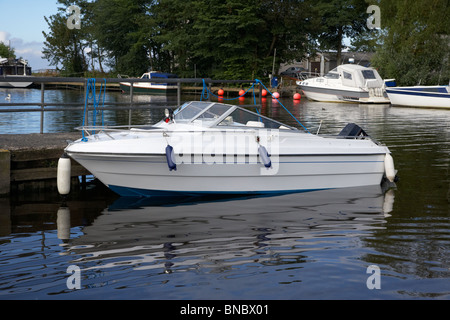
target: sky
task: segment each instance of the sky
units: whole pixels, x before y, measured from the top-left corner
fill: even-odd
[[[48,61],[42,58],[42,53],[44,38],[42,31],[49,31],[48,26],[44,19],[44,16],[49,17],[58,12],[57,0],[0,0],[0,41],[8,45],[10,43],[11,47],[15,49],[15,53],[18,58],[21,57],[27,60],[33,71],[40,69],[54,68],[54,66],[50,66]]]

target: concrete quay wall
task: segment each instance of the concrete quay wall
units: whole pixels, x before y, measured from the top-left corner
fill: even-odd
[[[58,161],[69,141],[73,141],[81,138],[81,132],[75,132],[71,133],[56,133],[34,134],[0,134],[0,196],[9,194],[14,186],[18,184],[35,184],[37,187],[55,184],[57,175],[57,167]],[[72,176],[75,177],[91,174],[80,165],[72,160]]]

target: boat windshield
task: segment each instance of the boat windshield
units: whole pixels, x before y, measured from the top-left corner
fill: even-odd
[[[361,70],[361,72],[364,78],[367,79],[376,79],[376,78],[375,74],[373,70]]]
[[[323,76],[326,78],[329,79],[339,79],[339,73],[337,72],[337,68],[336,68],[332,70]]]
[[[244,127],[242,126],[259,128],[280,129],[293,130],[293,128],[269,118],[267,118],[258,114],[242,108],[237,108],[223,119],[223,120],[218,123],[218,126],[231,126]]]
[[[225,126],[240,127],[244,126],[251,127],[276,129],[297,130],[294,128],[258,114],[237,106],[219,103],[207,102],[200,102],[194,101],[192,102],[187,102],[175,111],[174,116],[175,122],[184,123],[191,123],[207,127],[218,126],[223,127]]]
[[[212,120],[217,119],[234,106],[223,104],[214,103],[208,102],[200,102],[194,101],[183,104],[180,108],[175,111],[174,116],[175,121],[180,122],[191,122],[195,120]]]

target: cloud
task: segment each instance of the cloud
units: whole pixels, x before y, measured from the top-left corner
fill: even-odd
[[[4,31],[0,31],[0,41],[6,44],[10,44],[15,51],[16,57],[20,57],[28,61],[30,67],[31,66],[33,70],[52,68],[47,60],[42,59],[43,54],[42,53],[43,43],[38,41],[26,42],[19,38],[12,38],[10,33]]]
[[[4,31],[0,31],[0,42],[7,43],[8,39],[10,38],[10,34],[9,33]]]

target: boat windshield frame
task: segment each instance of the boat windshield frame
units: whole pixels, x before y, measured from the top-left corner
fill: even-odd
[[[340,78],[340,76],[339,72],[337,68],[335,68],[331,70],[323,76],[324,78],[329,79],[333,79],[335,80]]]
[[[298,130],[297,128],[293,127],[251,111],[239,106],[221,103],[219,102],[193,101],[185,103],[174,111],[173,117],[175,122],[188,124],[199,125],[210,128],[214,127],[219,128],[229,127],[238,128],[259,128],[289,130]],[[243,125],[243,123],[226,121],[235,112],[242,112],[252,118],[260,120],[258,121],[249,121]],[[185,118],[180,117],[184,111],[192,111],[187,108],[197,108],[198,112],[190,113],[190,116]],[[219,109],[226,109],[220,113],[216,112],[212,112],[212,109],[217,107]],[[264,125],[260,125],[256,122],[271,124],[268,128]]]

